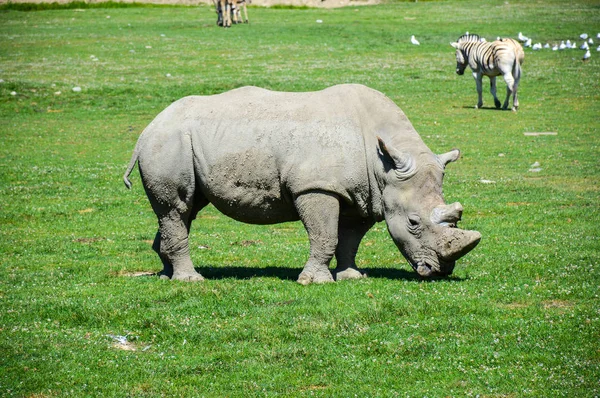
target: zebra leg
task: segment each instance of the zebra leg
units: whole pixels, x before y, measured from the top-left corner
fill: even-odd
[[[226,7],[227,1],[225,0],[217,0],[219,5],[219,16],[220,16],[219,20],[220,22],[219,26],[227,27],[226,23],[227,19],[226,14]]]
[[[476,82],[476,86],[478,95],[478,102],[475,108],[477,109],[481,108],[483,104],[482,93],[482,74],[478,72],[473,72],[473,76]]]
[[[222,26],[223,25],[222,12],[221,4],[219,0],[214,0],[215,10],[218,16],[217,23],[218,26]]]
[[[512,109],[513,111],[517,111],[519,105],[518,98],[518,93],[517,95],[518,89],[519,80],[520,79],[516,78],[514,83],[513,92],[513,107]]]
[[[238,20],[239,11],[234,1],[232,4],[231,12],[233,21],[232,20],[232,24],[236,24],[240,23]]]
[[[231,4],[229,0],[220,0],[223,5],[223,16],[224,14],[223,21],[223,26],[227,28],[232,26],[231,25]]]
[[[505,101],[503,105],[503,109],[506,110],[508,107],[509,100],[511,95],[514,91],[515,84],[515,81],[511,73],[508,73],[504,74],[504,79],[507,85],[507,92]]]
[[[242,4],[245,18],[245,23],[249,23],[247,8],[245,0]]]
[[[497,97],[497,93],[496,76],[491,76],[490,79],[490,91],[494,99],[495,106],[496,108],[500,108],[501,104]]]

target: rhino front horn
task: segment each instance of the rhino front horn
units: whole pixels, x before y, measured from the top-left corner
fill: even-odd
[[[464,230],[448,227],[442,234],[438,242],[438,255],[445,261],[456,261],[477,246],[481,239],[481,234],[477,231]]]

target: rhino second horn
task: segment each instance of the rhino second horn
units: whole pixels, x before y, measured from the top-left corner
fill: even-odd
[[[437,224],[444,226],[451,224],[455,224],[461,220],[463,209],[462,205],[458,202],[448,205],[444,205],[436,206],[432,211],[431,215],[431,219],[432,223]]]
[[[441,258],[446,261],[455,261],[465,255],[474,248],[475,248],[481,239],[481,234],[477,231],[463,230],[455,228],[447,228],[442,234],[438,242],[438,253]]]
[[[453,162],[459,159],[461,154],[459,149],[454,149],[450,151],[449,152],[437,155],[437,157],[440,162],[443,166],[445,169],[445,167],[448,163]]]

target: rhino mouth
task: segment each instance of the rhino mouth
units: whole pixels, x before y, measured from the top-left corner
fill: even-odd
[[[455,265],[455,261],[450,261],[446,262],[442,261],[435,261],[431,259],[422,259],[415,262],[411,262],[412,268],[422,277],[428,278],[435,277],[443,277],[447,276],[451,274],[453,270]]]

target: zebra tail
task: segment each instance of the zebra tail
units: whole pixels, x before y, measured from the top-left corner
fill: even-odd
[[[518,47],[516,48],[515,57],[515,64],[513,68],[515,73],[516,73],[515,78],[516,79],[521,77],[521,66],[524,61],[524,52],[521,46],[517,43],[516,43]]]
[[[522,71],[520,63],[518,59],[516,59],[513,66],[513,77],[517,82],[520,80]]]

